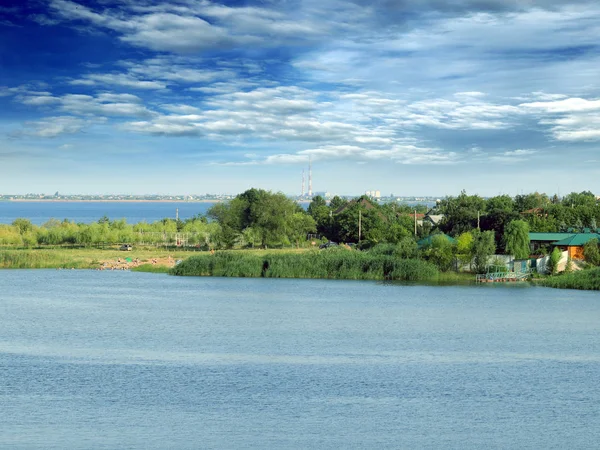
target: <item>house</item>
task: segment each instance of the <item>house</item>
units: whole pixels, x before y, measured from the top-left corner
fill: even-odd
[[[600,242],[600,234],[594,233],[578,233],[551,244],[555,247],[558,247],[562,251],[567,251],[570,259],[577,260],[584,260],[584,245],[594,238]]]
[[[443,214],[439,214],[436,208],[432,209],[426,213],[423,219],[424,222],[429,222],[432,226],[433,227],[437,227],[440,223],[444,217],[444,215]]]
[[[557,242],[570,237],[577,233],[561,233],[563,232],[555,233],[546,233],[530,232],[529,235],[531,255],[532,254],[540,253],[540,250],[543,249],[550,250],[554,242]]]

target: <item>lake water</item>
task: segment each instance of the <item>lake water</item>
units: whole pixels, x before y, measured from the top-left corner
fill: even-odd
[[[0,448],[21,449],[91,448],[180,449],[343,449],[350,448],[463,449],[467,448],[572,449],[597,448],[600,435],[600,296],[596,293],[513,286],[449,287],[392,285],[372,282],[307,280],[189,278],[122,272],[37,270],[0,270]]]
[[[179,218],[183,220],[194,217],[199,214],[205,214],[214,203],[208,202],[123,202],[112,201],[110,202],[72,201],[67,202],[37,201],[17,202],[7,201],[0,201],[0,224],[11,224],[16,218],[27,218],[34,224],[39,226],[51,219],[61,220],[66,219],[79,223],[91,223],[97,221],[104,216],[114,219],[125,219],[130,224],[145,221],[149,223],[166,218],[175,218],[178,210]],[[308,207],[309,202],[303,202],[299,204],[304,208]],[[408,202],[413,207],[417,202]]]
[[[150,223],[165,218],[175,219],[178,209],[180,219],[184,220],[206,212],[214,203],[206,202],[100,202],[81,201],[57,202],[48,201],[13,202],[5,201],[0,203],[0,223],[9,224],[18,218],[26,218],[36,225],[41,225],[52,218],[61,221],[65,219],[79,223],[91,223],[97,221],[105,215],[112,220],[125,218],[128,223],[137,223],[143,221]]]

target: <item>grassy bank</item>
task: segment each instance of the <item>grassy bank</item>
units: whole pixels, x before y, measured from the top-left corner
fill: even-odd
[[[151,247],[149,248],[136,248],[132,251],[126,252],[112,249],[80,248],[30,249],[8,250],[0,250],[0,269],[21,269],[54,268],[96,269],[100,267],[103,261],[118,261],[126,258],[137,259],[143,263],[149,262],[153,259],[163,259],[171,256],[174,260],[187,258],[191,253],[182,251],[168,251]]]
[[[593,290],[600,290],[600,268],[593,268],[595,269],[582,270],[545,278],[539,281],[540,285],[548,287],[564,289]]]
[[[259,254],[247,252],[218,252],[213,255],[200,255],[191,257],[176,266],[170,273],[181,276],[213,276],[238,277],[341,279],[366,280],[438,281],[440,274],[436,267],[425,261],[414,259],[400,259],[385,255],[375,255],[364,252],[337,250],[328,251],[310,251],[296,254],[275,252]]]

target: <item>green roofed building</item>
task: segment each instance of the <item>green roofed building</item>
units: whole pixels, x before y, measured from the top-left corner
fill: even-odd
[[[568,238],[575,235],[577,233],[542,233],[533,232],[529,233],[530,245],[531,253],[534,254],[543,248],[550,250],[553,244],[558,241]]]
[[[432,239],[436,236],[441,236],[445,238],[452,244],[456,244],[456,240],[453,238],[443,233],[439,233],[441,234],[437,234],[431,235],[418,241],[417,244],[419,248],[430,246],[432,243]]]
[[[584,245],[591,240],[594,239],[598,240],[600,243],[600,234],[594,233],[578,233],[551,244],[555,247],[559,247],[563,251],[568,251],[568,255],[571,259],[578,260],[584,260]]]

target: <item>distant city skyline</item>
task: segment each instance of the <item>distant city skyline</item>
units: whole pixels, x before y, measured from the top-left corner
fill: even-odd
[[[220,192],[236,194],[252,187],[299,195],[302,174],[312,162],[312,189],[354,196],[375,189],[383,195],[424,196],[458,195],[463,190],[484,196],[541,192],[549,194],[600,190],[600,57],[597,30],[600,25],[600,5],[590,0],[533,0],[526,2],[498,0],[424,1],[302,0],[297,2],[181,0],[170,1],[131,0],[49,0],[41,2],[3,0],[0,15],[0,192],[62,192],[75,194]]]

